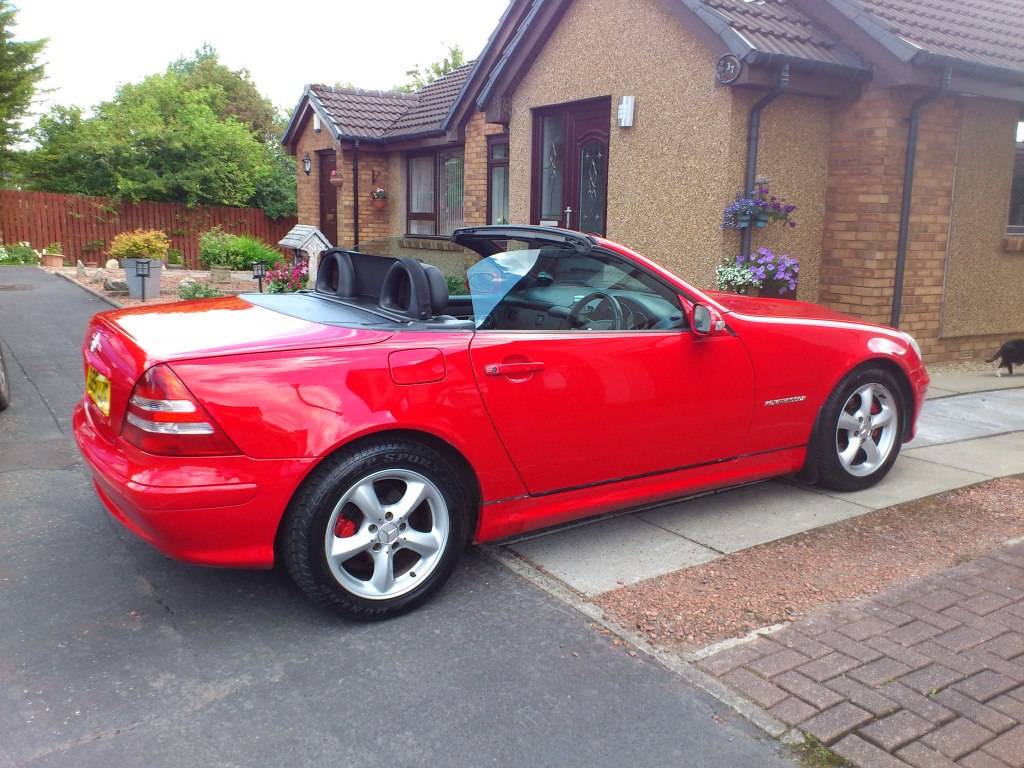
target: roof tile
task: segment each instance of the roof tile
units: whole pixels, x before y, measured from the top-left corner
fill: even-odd
[[[934,54],[1024,73],[1024,0],[854,0],[856,4],[866,11],[883,27],[919,48]]]
[[[344,137],[373,140],[390,139],[439,131],[443,121],[472,70],[473,64],[469,63],[454,70],[450,73],[412,94],[394,92],[339,88],[318,84],[309,86],[309,90],[319,101]]]

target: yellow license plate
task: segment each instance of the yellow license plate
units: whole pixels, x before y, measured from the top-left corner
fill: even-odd
[[[86,391],[89,397],[100,411],[106,416],[109,416],[110,408],[110,379],[89,366],[87,370],[86,379]]]

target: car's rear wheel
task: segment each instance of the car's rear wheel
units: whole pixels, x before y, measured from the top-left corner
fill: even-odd
[[[427,445],[405,440],[376,440],[327,460],[304,484],[290,506],[282,531],[281,548],[286,568],[299,587],[318,604],[333,607],[348,616],[361,619],[383,618],[407,611],[424,601],[449,578],[467,541],[470,500],[458,468],[448,458]]]
[[[0,349],[0,411],[6,410],[10,403],[10,385],[2,349]]]
[[[900,386],[891,373],[883,368],[869,367],[855,371],[844,379],[825,403],[822,411],[814,448],[818,471],[818,483],[827,488],[844,491],[860,490],[876,484],[887,474],[897,459],[901,447],[904,421],[904,405]]]

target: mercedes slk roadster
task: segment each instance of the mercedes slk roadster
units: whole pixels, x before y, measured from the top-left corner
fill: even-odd
[[[648,506],[719,488],[787,474],[843,492],[866,488],[884,477],[913,433],[929,378],[912,337],[804,302],[704,292],[627,248],[601,238],[553,228],[498,226],[460,229],[444,247],[458,260],[466,295],[450,295],[445,271],[406,256],[337,249],[322,254],[314,289],[291,294],[254,294],[102,312],[91,321],[83,345],[85,392],[74,413],[75,434],[103,504],[123,525],[167,555],[195,564],[266,569],[280,562],[310,599],[354,618],[380,618],[414,608],[446,582],[467,542],[486,542],[607,512]]]

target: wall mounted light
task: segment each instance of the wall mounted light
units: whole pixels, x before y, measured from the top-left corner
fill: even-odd
[[[302,165],[304,172],[307,176],[311,174],[312,162],[309,153],[305,153],[302,161]]]

